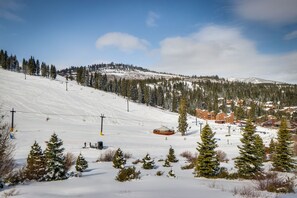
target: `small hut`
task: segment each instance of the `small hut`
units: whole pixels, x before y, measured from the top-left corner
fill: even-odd
[[[154,129],[153,132],[154,134],[165,135],[173,135],[174,134],[174,130],[172,130],[164,126],[161,127],[157,129]]]

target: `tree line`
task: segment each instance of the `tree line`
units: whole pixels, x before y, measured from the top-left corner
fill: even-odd
[[[58,72],[71,80],[75,80],[82,85],[96,88],[105,91],[115,93],[136,102],[152,106],[157,106],[174,112],[178,111],[180,98],[184,97],[187,101],[188,113],[194,115],[196,107],[217,113],[222,112],[227,113],[234,112],[235,116],[238,120],[250,118],[255,122],[260,116],[274,115],[279,118],[286,116],[292,119],[292,115],[287,115],[279,110],[286,106],[297,106],[297,85],[285,84],[256,84],[240,82],[232,82],[216,77],[200,77],[184,78],[178,77],[169,79],[161,78],[133,79],[126,79],[108,75],[102,70],[96,70],[92,67],[72,67]],[[276,105],[274,110],[266,110],[264,104],[269,101]],[[242,99],[242,104],[237,102]],[[293,116],[296,120],[297,115]]]
[[[22,61],[22,66],[20,66],[19,62],[17,59],[16,55],[11,55],[9,56],[6,50],[0,50],[0,65],[1,65],[3,69],[9,70],[17,72],[21,72],[27,75],[31,75],[40,76],[48,78],[55,79],[57,75],[57,70],[55,66],[53,65],[48,65],[44,62],[40,62],[37,58],[36,60],[32,55],[28,60],[24,59]]]

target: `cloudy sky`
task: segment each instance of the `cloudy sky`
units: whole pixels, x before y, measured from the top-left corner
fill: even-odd
[[[0,49],[5,49],[11,54],[16,54],[19,59],[28,58],[32,55],[36,58],[49,64],[54,64],[60,68],[106,62],[127,63],[155,70],[190,75],[218,75],[222,77],[257,77],[297,84],[297,0],[175,0],[76,0],[0,0]]]

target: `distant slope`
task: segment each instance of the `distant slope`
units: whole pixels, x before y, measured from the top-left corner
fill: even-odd
[[[160,78],[164,78],[168,79],[171,78],[182,77],[182,75],[170,74],[171,73],[158,72],[150,70],[140,67],[131,65],[121,64],[117,64],[113,63],[105,64],[101,63],[103,64],[95,64],[88,66],[86,66],[87,71],[91,72],[89,73],[99,72],[103,74],[107,74],[109,77],[112,76],[117,78],[134,79],[139,79],[156,78],[156,79]],[[72,66],[72,67],[65,69],[60,70],[58,73],[63,76],[69,75],[71,74],[75,76],[76,72],[79,67],[76,67]]]
[[[286,83],[275,81],[269,80],[253,77],[250,77],[246,78],[228,78],[228,80],[233,82],[235,81],[247,83],[260,84],[284,84]]]

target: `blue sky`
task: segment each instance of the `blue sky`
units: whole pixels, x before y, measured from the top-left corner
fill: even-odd
[[[86,0],[0,0],[0,48],[18,56],[19,60],[32,56],[49,64],[54,64],[59,68],[105,62],[119,62],[136,65],[155,70],[190,75],[218,75],[224,77],[257,77],[293,83],[297,83],[297,0],[179,0],[175,1],[169,0]]]

